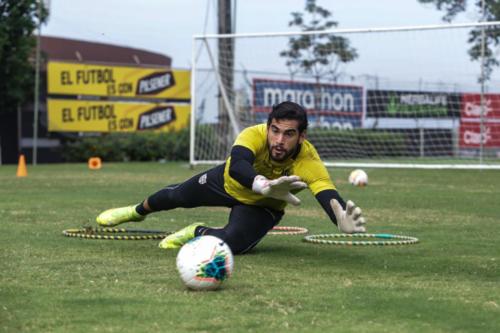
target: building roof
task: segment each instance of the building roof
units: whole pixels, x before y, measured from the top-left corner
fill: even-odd
[[[164,66],[171,67],[171,58],[161,54],[138,49],[108,44],[56,37],[46,36],[41,36],[40,43],[41,50],[48,58],[49,60],[79,62],[102,63],[118,65]]]

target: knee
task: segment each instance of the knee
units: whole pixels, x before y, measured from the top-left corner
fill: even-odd
[[[242,247],[241,244],[238,244],[229,240],[230,241],[226,241],[226,242],[231,249],[232,253],[235,255],[241,254],[245,253],[247,249]]]
[[[253,248],[257,243],[258,242],[253,242],[247,239],[242,235],[238,236],[233,234],[225,233],[223,240],[226,242],[231,249],[232,253],[235,255],[243,254],[247,252]]]
[[[229,247],[234,255],[241,254],[245,252],[250,248],[243,243],[244,237],[237,237],[233,234],[229,233],[224,229],[208,229],[205,235],[211,235],[219,238],[225,242]]]

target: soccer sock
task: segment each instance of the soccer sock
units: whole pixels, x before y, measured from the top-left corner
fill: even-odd
[[[142,216],[144,216],[148,214],[150,212],[148,211],[144,208],[143,202],[142,202],[135,207],[136,212]]]
[[[204,226],[198,226],[196,227],[194,233],[196,238],[197,237],[203,235],[204,235],[205,231],[210,228]]]

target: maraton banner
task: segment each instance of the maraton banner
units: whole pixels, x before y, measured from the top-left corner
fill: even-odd
[[[145,130],[168,131],[175,131],[185,128],[189,125],[190,105],[174,105],[163,103],[134,103],[110,101],[91,101],[56,99],[48,99],[47,103],[48,111],[48,130],[62,132],[131,132]]]
[[[345,129],[359,128],[362,124],[363,110],[363,88],[359,86],[332,84],[316,83],[297,81],[273,80],[257,78],[253,80],[253,109],[256,118],[265,120],[273,105],[277,104],[284,101],[291,101],[300,104],[307,110],[309,120],[310,128]]]
[[[190,100],[190,70],[173,70],[166,68],[154,68],[115,66],[60,62],[48,62],[48,94],[75,95],[112,96],[142,98],[157,98],[179,100]]]
[[[273,105],[285,101],[291,101],[300,104],[307,110],[309,115],[326,116],[346,116],[361,117],[363,109],[363,87],[357,86],[334,84],[313,83],[309,82],[260,79],[253,79],[253,106],[255,112],[270,112]]]
[[[315,115],[308,115],[308,129],[318,128],[325,129],[350,130],[356,128],[360,128],[362,125],[361,118],[358,116],[333,116],[323,115],[319,116]],[[267,121],[268,113],[259,112],[255,114],[254,122],[260,123],[264,123]]]

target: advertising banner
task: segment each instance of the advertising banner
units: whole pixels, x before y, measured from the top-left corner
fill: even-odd
[[[482,108],[481,103],[481,98],[480,94],[462,94],[462,101],[461,116],[462,120],[480,121],[481,117]],[[500,95],[496,94],[484,94],[484,108],[483,119],[490,120],[496,119],[500,121]]]
[[[310,114],[323,115],[346,115],[362,117],[362,108],[363,88],[360,86],[336,85],[332,84],[318,84],[307,82],[253,79],[253,101],[254,111],[268,113],[271,109],[273,105],[285,101],[293,101],[303,106]]]
[[[386,90],[367,90],[367,117],[374,118],[435,118],[454,117],[458,118],[460,113],[460,95],[456,94],[432,92],[393,91]]]
[[[48,130],[62,132],[131,132],[145,130],[168,131],[175,131],[185,128],[189,125],[190,105],[174,105],[163,103],[149,103],[105,101],[91,101],[56,99],[48,99],[47,103],[48,111]]]
[[[479,122],[460,122],[460,136],[459,143],[461,148],[479,148],[482,140],[483,147],[488,148],[500,148],[500,123],[484,123],[484,131],[481,135],[481,126]]]
[[[330,116],[326,115],[324,116],[308,115],[309,129],[317,128],[328,129],[348,130],[361,127],[361,118],[358,116]],[[262,123],[267,122],[268,113],[260,112],[255,113],[255,122]]]
[[[190,71],[184,70],[173,70],[166,68],[152,68],[86,64],[81,63],[49,62],[47,71],[48,79],[48,94],[108,96],[143,98],[155,98],[179,100],[190,100]]]

